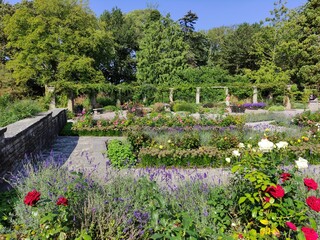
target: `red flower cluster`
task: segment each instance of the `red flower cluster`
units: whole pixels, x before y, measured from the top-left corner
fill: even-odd
[[[33,191],[28,192],[24,199],[24,202],[26,205],[33,206],[40,200],[41,193],[36,191],[37,190],[33,190]]]
[[[313,210],[317,212],[320,212],[320,198],[318,198],[314,196],[309,196],[306,200],[307,205]]]
[[[314,189],[312,190],[317,190],[318,186],[318,184],[311,178],[305,178],[304,181],[305,186],[309,187],[308,188],[308,190]]]
[[[68,199],[67,199],[64,197],[59,197],[56,203],[58,205],[62,205],[67,206],[68,204]]]
[[[291,222],[286,222],[286,225],[291,229],[295,231],[297,230],[297,228],[295,224]]]
[[[316,231],[314,229],[306,227],[302,227],[301,230],[303,232],[306,239],[307,240],[316,240],[318,239],[318,235]]]
[[[282,173],[280,177],[282,180],[282,182],[284,182],[290,179],[291,178],[291,174],[289,173]]]
[[[270,193],[274,198],[281,198],[283,197],[285,193],[283,188],[279,185],[275,186],[269,186],[266,190],[266,192]]]

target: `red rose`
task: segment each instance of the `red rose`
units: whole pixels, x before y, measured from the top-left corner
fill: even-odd
[[[317,190],[318,186],[318,184],[311,178],[305,178],[304,181],[305,186],[309,187],[308,188],[308,190],[314,189],[312,190]]]
[[[270,193],[274,198],[281,198],[283,197],[285,193],[283,188],[279,185],[275,186],[271,186],[267,188],[266,192]]]
[[[296,225],[291,222],[286,222],[286,225],[291,229],[295,231],[297,230],[297,229]]]
[[[314,229],[306,227],[302,227],[301,230],[303,232],[306,239],[307,240],[316,240],[318,239],[318,235],[316,231]]]
[[[270,202],[270,198],[268,197],[264,197],[265,202]]]
[[[59,197],[56,204],[58,205],[62,205],[67,206],[68,204],[68,199],[67,199],[64,197]]]
[[[284,182],[290,179],[291,178],[291,174],[289,173],[282,173],[280,177],[282,180]]]
[[[307,205],[313,210],[317,212],[320,212],[320,198],[318,198],[314,196],[309,196],[306,200]]]
[[[27,193],[27,194],[24,199],[24,202],[26,205],[33,206],[40,200],[41,193],[36,191],[37,190],[33,190],[33,191]]]

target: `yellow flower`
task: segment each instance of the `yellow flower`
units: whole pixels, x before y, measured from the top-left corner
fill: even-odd
[[[170,143],[171,143],[171,142],[170,138],[167,142]]]
[[[159,145],[159,149],[163,149],[163,146],[161,145]]]

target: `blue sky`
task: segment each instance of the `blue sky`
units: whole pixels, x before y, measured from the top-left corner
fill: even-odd
[[[105,10],[111,11],[112,8],[116,6],[122,10],[125,13],[138,9],[144,9],[150,5],[153,6],[158,6],[157,8],[164,16],[169,12],[173,20],[177,20],[185,15],[190,10],[198,15],[199,18],[195,26],[197,30],[207,30],[214,27],[224,26],[228,26],[245,22],[252,23],[258,22],[270,16],[270,11],[274,8],[273,4],[276,0],[89,0],[90,7],[96,14],[98,16]],[[308,0],[287,0],[287,7],[290,9],[304,5]],[[19,0],[6,0],[6,2],[13,3],[20,2]]]

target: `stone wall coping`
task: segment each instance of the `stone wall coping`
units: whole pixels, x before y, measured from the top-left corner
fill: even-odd
[[[13,138],[17,136],[22,132],[36,124],[42,119],[51,116],[55,115],[54,116],[58,115],[61,111],[64,111],[64,109],[58,109],[54,110],[51,110],[47,112],[44,112],[40,113],[36,116],[24,119],[8,125],[6,126],[7,130],[4,134],[4,137],[7,138]]]

